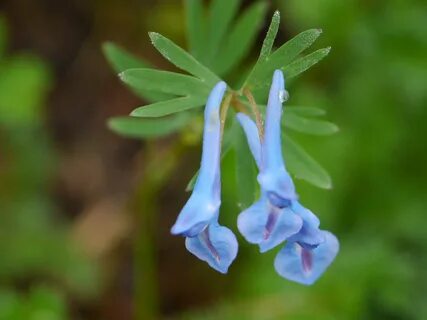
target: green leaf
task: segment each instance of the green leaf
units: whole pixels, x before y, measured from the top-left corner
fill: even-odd
[[[235,150],[236,170],[236,175],[237,191],[238,201],[237,201],[239,209],[245,209],[252,205],[255,200],[257,189],[256,179],[257,173],[254,161],[251,153],[249,149],[245,134],[242,129],[237,130],[233,148]]]
[[[237,21],[225,41],[218,55],[215,60],[213,69],[220,75],[225,74],[238,64],[246,55],[256,40],[256,35],[263,21],[267,6],[265,2],[257,2],[247,9]]]
[[[121,135],[126,137],[142,139],[151,138],[155,138],[168,135],[177,131],[186,126],[192,118],[187,113],[179,113],[179,114],[163,118],[155,119],[145,119],[133,117],[117,117],[109,119],[108,125],[111,130]]]
[[[221,154],[221,160],[226,156],[231,149],[233,145],[233,141],[235,137],[234,133],[237,127],[233,124],[230,129],[225,131],[224,134],[222,143]],[[187,192],[192,190],[197,180],[197,179],[199,173],[199,169],[193,176],[188,183],[185,190],[187,191]]]
[[[305,117],[309,117],[322,116],[326,114],[326,111],[320,108],[314,107],[291,106],[290,106],[286,106],[284,109],[284,117],[285,117],[290,113]]]
[[[107,42],[103,44],[103,51],[108,61],[117,73],[123,72],[124,70],[134,68],[146,68],[150,66],[146,61],[131,54],[119,46],[111,42]]]
[[[270,54],[274,44],[275,39],[277,35],[278,30],[280,23],[280,12],[276,10],[273,16],[266,36],[264,40],[258,61],[265,61]]]
[[[187,26],[188,44],[189,42],[190,51],[193,55],[193,56],[201,61],[206,61],[202,59],[207,56],[205,55],[206,47],[206,25],[204,15],[203,1],[197,0],[186,0],[185,3]]]
[[[208,96],[210,88],[203,82],[197,78],[190,76],[171,72],[152,69],[129,69],[119,74],[122,81],[138,91],[153,91],[176,95],[189,95],[196,94],[205,98]]]
[[[158,33],[150,32],[149,35],[153,45],[165,58],[179,68],[199,78],[205,82],[210,87],[214,86],[220,79],[206,67],[203,65],[187,52],[178,46],[167,38]]]
[[[140,117],[160,117],[175,113],[194,108],[198,107],[203,106],[205,102],[205,98],[197,96],[188,96],[186,97],[181,97],[169,100],[163,101],[158,102],[138,108],[132,111],[131,116]]]
[[[321,188],[328,189],[332,188],[332,184],[331,179],[329,175],[325,169],[320,166],[304,149],[295,142],[288,136],[282,133],[283,149],[286,150],[285,157],[286,164],[290,171],[294,174],[296,178],[304,180],[316,186]]]
[[[208,46],[207,60],[211,62],[212,60],[220,50],[220,46],[228,30],[230,29],[230,25],[239,7],[241,0],[213,0],[209,12],[209,41],[203,45]]]
[[[322,32],[320,29],[310,29],[299,34],[284,44],[270,55],[265,61],[256,64],[245,85],[246,85],[252,88],[267,86],[273,74],[274,70],[283,68],[294,60],[299,54],[312,45]]]
[[[329,54],[331,48],[329,47],[327,48],[319,49],[312,53],[298,59],[282,69],[284,73],[285,78],[288,79],[294,77],[307,70],[316,64]]]
[[[282,121],[282,125],[283,125],[296,131],[316,135],[330,135],[335,133],[339,131],[339,128],[334,124],[330,122],[326,121],[306,118],[288,112],[288,114],[283,117]]]
[[[104,54],[111,65],[116,72],[120,73],[128,69],[139,68],[146,68],[151,65],[147,62],[134,56],[115,44],[108,42],[103,44],[103,48]],[[135,89],[132,88],[134,93],[139,97],[150,102],[162,101],[163,100],[171,99],[172,97],[168,95],[156,92],[151,92],[143,88]]]

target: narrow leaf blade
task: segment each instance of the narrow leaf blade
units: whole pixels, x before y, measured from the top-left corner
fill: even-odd
[[[153,91],[176,95],[180,95],[184,96],[193,94],[205,97],[209,94],[209,87],[199,79],[191,76],[171,72],[152,69],[141,68],[139,69],[130,69],[126,70],[119,75],[122,81],[131,87],[137,90],[144,90]]]
[[[332,182],[330,177],[326,170],[315,160],[300,146],[295,142],[287,135],[283,134],[282,136],[283,144],[283,150],[285,150],[285,158],[288,169],[294,174],[296,178],[302,179],[320,188],[328,189],[332,188]]]
[[[181,113],[180,114],[158,119],[145,119],[133,117],[115,117],[108,120],[108,125],[111,130],[123,136],[131,138],[144,139],[155,138],[165,136],[175,132],[187,125],[192,118],[187,114]]]
[[[298,59],[282,69],[284,73],[285,78],[289,79],[295,77],[300,74],[307,70],[316,64],[324,58],[329,54],[331,48],[330,47],[317,50],[312,53]]]
[[[265,61],[256,64],[253,71],[245,84],[251,88],[267,86],[274,71],[274,70],[283,68],[294,60],[299,54],[312,45],[322,32],[320,29],[310,29],[299,34],[284,44],[270,55]]]
[[[119,73],[132,68],[146,68],[150,67],[150,64],[144,60],[137,57],[129,53],[125,50],[119,46],[115,44],[110,42],[103,43],[103,52],[110,64],[117,73]],[[137,90],[133,89],[132,91],[139,97],[150,102],[154,102],[168,99],[173,98],[169,95],[166,95],[161,93],[151,92],[142,88]]]
[[[293,130],[309,134],[318,135],[330,135],[335,133],[339,131],[339,128],[333,123],[327,121],[314,119],[305,118],[291,113],[289,113],[283,117],[282,124],[283,125]]]
[[[150,32],[149,35],[153,45],[165,58],[179,68],[199,78],[205,82],[211,87],[221,80],[212,72],[187,52],[167,38],[158,33]]]
[[[136,109],[132,111],[131,116],[140,117],[160,117],[190,109],[202,106],[206,100],[204,98],[195,96],[187,96],[159,102],[144,106]]]
[[[209,20],[209,40],[207,44],[208,48],[208,61],[210,61],[218,52],[223,39],[229,29],[231,23],[239,7],[241,0],[213,0],[211,4]]]
[[[320,108],[314,107],[293,106],[287,106],[284,110],[284,117],[285,117],[290,113],[298,115],[304,117],[313,117],[322,116],[326,114],[326,111]]]
[[[188,40],[190,51],[194,57],[200,60],[200,61],[204,61],[203,58],[205,56],[206,47],[205,43],[206,35],[206,25],[204,15],[203,1],[197,0],[186,0],[185,5],[187,24],[187,30]]]
[[[103,44],[102,50],[105,56],[110,64],[117,73],[123,72],[124,70],[132,68],[146,68],[150,66],[150,64],[142,59],[135,56],[131,54],[124,49],[117,45],[111,42],[107,42]]]
[[[264,18],[267,6],[265,2],[258,2],[249,7],[237,21],[235,25],[225,41],[224,45],[218,56],[215,60],[213,69],[219,74],[221,75],[225,74],[238,64],[246,55],[256,39],[256,34],[258,31]]]
[[[263,61],[267,59],[267,58],[270,54],[279,28],[280,22],[280,13],[279,11],[275,11],[272,18],[267,34],[263,42],[262,48],[260,54],[259,61]]]

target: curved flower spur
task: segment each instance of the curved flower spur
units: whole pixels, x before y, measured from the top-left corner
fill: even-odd
[[[274,74],[266,113],[265,136],[262,142],[256,125],[246,114],[238,113],[237,118],[245,132],[249,146],[259,169],[258,181],[261,187],[261,197],[256,203],[241,213],[238,218],[238,229],[249,242],[259,245],[261,252],[265,252],[287,240],[287,243],[277,256],[275,262],[276,271],[283,277],[307,285],[314,283],[332,262],[339,250],[339,243],[335,236],[328,232],[319,229],[320,222],[316,216],[298,202],[293,182],[285,167],[281,146],[281,129],[282,103],[281,98],[285,92],[283,73],[278,69]]]
[[[179,215],[176,222],[171,230],[172,234],[179,234],[186,237],[185,245],[189,251],[200,259],[207,262],[213,268],[222,273],[227,273],[229,267],[237,255],[238,245],[235,235],[227,228],[219,225],[218,220],[221,197],[220,166],[221,138],[221,133],[220,110],[222,100],[227,87],[224,82],[219,82],[210,93],[204,113],[204,125],[202,159],[199,174],[194,188],[192,194]]]

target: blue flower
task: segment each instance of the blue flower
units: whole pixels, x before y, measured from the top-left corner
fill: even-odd
[[[186,237],[186,247],[189,251],[200,259],[207,262],[213,268],[222,273],[226,273],[230,265],[237,255],[238,247],[237,241],[234,235],[228,228],[220,226],[218,222],[219,210],[221,202],[220,164],[221,140],[220,106],[227,86],[224,82],[220,82],[213,89],[208,99],[204,114],[204,126],[202,160],[201,161],[200,171],[192,194],[179,215],[176,222],[171,230],[172,234],[179,234]]]
[[[282,105],[282,97],[286,94],[284,78],[281,70],[275,70],[272,83],[270,90],[266,113],[264,139],[261,146],[261,163],[260,172],[258,176],[258,180],[263,190],[265,190],[270,201],[274,204],[280,207],[288,206],[290,201],[297,199],[295,188],[292,180],[285,167],[281,146],[281,127]]]
[[[315,248],[306,248],[297,242],[289,241],[287,243],[280,251],[276,257],[274,264],[275,268],[279,275],[289,280],[297,282],[302,284],[309,285],[313,284],[324,272],[327,268],[334,260],[339,250],[339,243],[337,239],[332,233],[325,231],[321,231],[324,239],[324,241]]]
[[[281,147],[281,125],[282,105],[281,96],[285,93],[283,73],[277,70],[274,74],[267,107],[264,139],[261,143],[257,128],[253,121],[247,116],[241,113],[236,116],[245,131],[250,149],[259,168],[258,180],[261,187],[261,196],[258,201],[239,215],[238,220],[238,227],[243,236],[251,243],[258,244],[261,252],[267,251],[282,243],[287,239],[302,229],[303,219],[292,210],[292,202],[297,199],[293,182],[285,167]]]
[[[282,154],[280,136],[281,127],[282,103],[280,98],[284,92],[284,79],[281,71],[276,71],[273,78],[267,109],[264,140],[260,141],[260,135],[254,122],[246,115],[239,113],[236,117],[245,132],[251,152],[259,168],[258,180],[261,187],[261,198],[238,216],[238,229],[248,241],[259,245],[260,251],[264,252],[287,240],[287,243],[277,256],[275,262],[276,271],[284,278],[304,284],[311,284],[317,280],[334,259],[339,249],[338,241],[335,236],[328,232],[319,229],[320,221],[312,212],[304,207],[298,202],[293,182],[286,170]]]

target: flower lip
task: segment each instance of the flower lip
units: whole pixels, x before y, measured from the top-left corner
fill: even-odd
[[[269,200],[272,205],[281,209],[286,207],[290,207],[292,202],[288,199],[285,199],[279,196],[276,192],[272,191],[268,191],[267,194],[267,196]]]
[[[208,221],[201,221],[193,226],[189,229],[183,224],[175,224],[171,229],[171,233],[174,235],[182,235],[188,237],[193,237],[197,235],[205,229],[208,223]]]
[[[238,250],[238,245],[237,240],[232,231],[225,227],[219,225],[217,221],[213,221],[204,231],[194,237],[187,237],[185,243],[186,247],[189,251],[200,259],[208,263],[210,267],[211,267],[219,272],[224,274],[228,272],[228,269],[236,257]]]
[[[283,277],[289,280],[297,282],[306,285],[311,285],[320,277],[334,260],[339,250],[339,243],[336,237],[331,233],[326,231],[322,231],[325,241],[313,249],[301,247],[298,243],[290,241],[283,247],[276,257],[274,264],[276,271]]]

